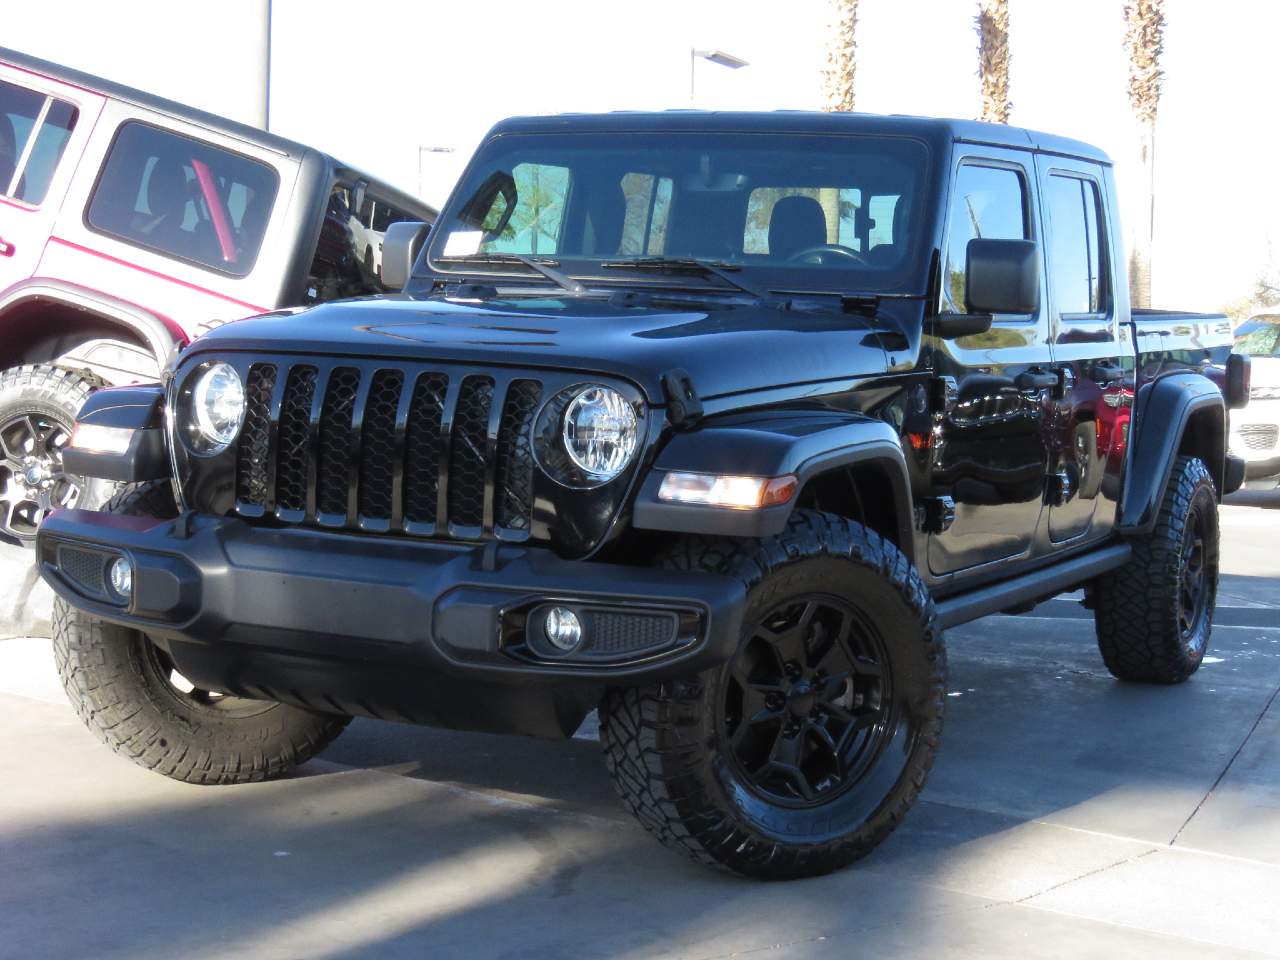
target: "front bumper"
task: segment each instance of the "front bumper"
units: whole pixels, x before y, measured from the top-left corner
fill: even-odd
[[[240,519],[185,515],[172,522],[67,509],[50,515],[40,529],[37,550],[42,575],[65,601],[105,620],[142,630],[168,651],[180,672],[199,687],[322,709],[464,728],[554,736],[571,733],[607,685],[644,685],[671,676],[687,675],[728,660],[738,639],[746,591],[732,578],[561,559],[548,550],[491,544],[471,546],[253,526]],[[531,613],[547,601],[568,605],[609,626],[607,643],[553,658],[539,653],[524,630]],[[122,554],[133,563],[133,596],[126,602],[93,575]],[[668,636],[628,627],[638,617],[650,626],[663,617],[672,625]]]

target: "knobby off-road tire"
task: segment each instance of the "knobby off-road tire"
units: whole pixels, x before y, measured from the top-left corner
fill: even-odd
[[[739,576],[748,590],[742,637],[735,657],[725,666],[680,680],[607,692],[601,707],[601,738],[608,769],[621,799],[655,838],[698,861],[765,879],[789,879],[829,873],[867,854],[897,826],[922,790],[940,740],[945,689],[945,653],[930,596],[914,567],[895,546],[859,525],[833,515],[797,510],[784,533],[754,542],[695,537],[680,540],[661,561],[666,568]]]
[[[1126,565],[1097,579],[1094,585],[1095,619],[1099,648],[1108,670],[1120,680],[1170,684],[1186,681],[1201,665],[1209,644],[1219,576],[1219,533],[1216,489],[1211,475],[1201,459],[1183,456],[1174,465],[1153,532],[1133,542],[1133,557]]]
[[[70,702],[86,726],[115,752],[148,769],[177,780],[205,784],[230,784],[279,778],[324,749],[346,726],[350,718],[316,713],[285,704],[250,700],[193,689],[176,673],[163,650],[138,631],[100,621],[58,600],[53,610],[53,644],[57,668]],[[167,480],[126,486],[104,508],[107,512],[164,518],[176,515],[171,488]]]
[[[69,476],[63,472],[61,450],[70,439],[76,416],[87,397],[103,382],[89,374],[47,365],[24,365],[0,372],[0,540],[26,545],[33,541],[39,522],[48,510],[63,507],[97,508],[117,487],[109,481]]]

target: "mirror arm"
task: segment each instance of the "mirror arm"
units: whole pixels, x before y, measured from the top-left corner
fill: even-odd
[[[949,312],[942,312],[933,317],[929,325],[929,331],[937,337],[949,340],[984,333],[991,329],[993,318],[992,314],[972,313],[965,314]]]

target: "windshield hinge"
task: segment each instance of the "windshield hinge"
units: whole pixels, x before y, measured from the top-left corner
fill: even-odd
[[[702,403],[687,371],[679,367],[663,373],[662,382],[667,401],[667,418],[675,429],[692,429],[703,416]]]
[[[845,295],[840,298],[842,312],[851,313],[872,317],[876,317],[880,302],[880,297],[872,295]]]

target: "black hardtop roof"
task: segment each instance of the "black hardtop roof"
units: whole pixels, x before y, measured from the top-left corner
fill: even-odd
[[[828,113],[813,111],[785,110],[766,112],[725,112],[686,109],[648,112],[626,111],[515,117],[499,122],[490,134],[566,130],[620,132],[711,130],[742,132],[815,133],[858,133],[912,136],[931,142],[958,142],[1037,151],[1083,159],[1109,165],[1112,161],[1103,150],[1080,141],[1018,127],[967,120],[859,113]]]
[[[262,146],[301,162],[308,154],[322,158],[343,174],[376,184],[376,192],[418,214],[437,214],[435,208],[376,177],[341,162],[325,152],[249,125],[184,104],[17,51],[0,45],[0,62],[117,100],[169,115],[220,134]]]

